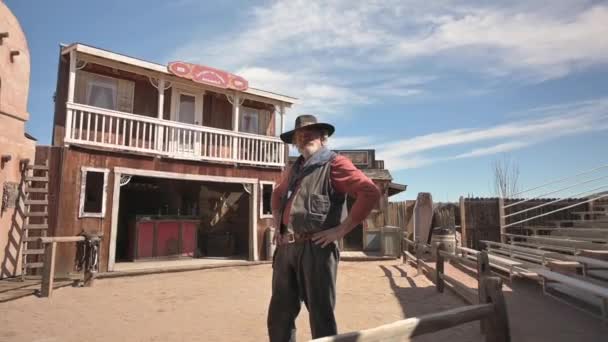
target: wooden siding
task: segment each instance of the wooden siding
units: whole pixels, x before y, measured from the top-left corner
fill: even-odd
[[[280,169],[246,167],[226,165],[184,161],[99,151],[75,147],[61,148],[62,163],[53,170],[52,177],[57,177],[61,180],[58,193],[56,197],[60,207],[56,214],[56,228],[53,235],[60,236],[72,236],[80,234],[82,231],[103,233],[103,238],[100,261],[101,272],[107,271],[110,240],[114,175],[114,168],[119,167],[170,172],[186,174],[205,175],[229,177],[254,178],[267,181],[277,181],[280,175]],[[81,170],[83,166],[109,169],[105,216],[101,218],[78,218],[80,194]],[[57,257],[57,274],[64,274],[72,270],[74,262],[75,249],[73,245],[67,244],[58,248]],[[264,232],[272,220],[258,219],[258,254],[262,259],[265,255]]]

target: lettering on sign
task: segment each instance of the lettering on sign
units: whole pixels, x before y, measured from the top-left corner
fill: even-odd
[[[248,81],[242,77],[220,70],[205,66],[184,62],[178,61],[169,63],[168,67],[168,71],[176,76],[188,79],[198,83],[206,84],[226,89],[233,89],[243,91],[248,89]]]

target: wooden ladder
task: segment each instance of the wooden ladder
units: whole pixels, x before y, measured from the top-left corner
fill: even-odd
[[[49,184],[49,166],[47,160],[44,165],[36,165],[26,164],[24,172],[25,187],[23,191],[24,195],[24,223],[22,237],[22,246],[21,250],[22,258],[22,279],[25,280],[26,276],[38,273],[34,269],[41,269],[43,265],[44,248],[39,240],[40,237],[46,237],[48,232],[48,206]]]

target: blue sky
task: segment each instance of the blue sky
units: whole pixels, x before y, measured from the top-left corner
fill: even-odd
[[[334,148],[373,148],[391,171],[396,182],[408,184],[408,191],[392,199],[413,199],[419,191],[432,192],[435,201],[455,200],[461,195],[492,196],[492,162],[507,155],[520,169],[520,187],[524,188],[605,163],[608,134],[608,3],[597,1],[554,0],[549,7],[544,1],[399,1],[209,1],[58,1],[6,0],[20,21],[28,37],[32,60],[28,131],[45,144],[50,142],[53,111],[52,96],[55,89],[59,43],[80,42],[163,64],[171,60],[185,60],[228,70],[248,78],[251,86],[298,97],[302,103],[290,110],[287,127],[291,127],[296,114],[313,113],[338,127],[331,143]]]

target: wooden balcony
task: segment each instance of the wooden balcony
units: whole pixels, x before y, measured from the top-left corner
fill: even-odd
[[[285,163],[285,144],[277,137],[258,135],[183,123],[155,118],[68,102],[67,107],[65,143],[130,152],[144,153],[179,159],[246,164],[257,166],[283,167]]]

